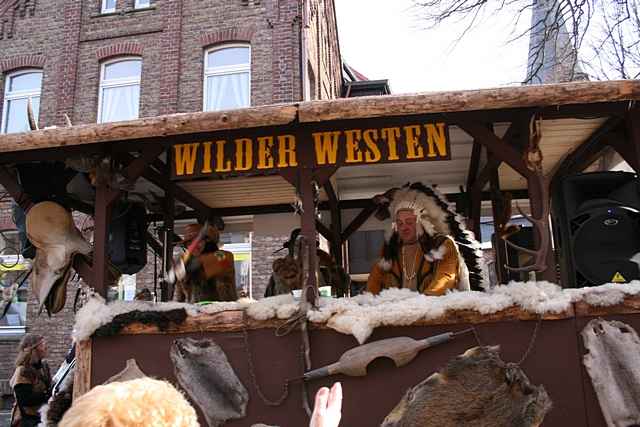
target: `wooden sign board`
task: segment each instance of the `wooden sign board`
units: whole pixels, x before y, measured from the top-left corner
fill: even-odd
[[[172,147],[172,179],[176,180],[214,176],[231,176],[251,174],[270,174],[281,170],[299,167],[309,167],[316,168],[384,163],[450,160],[450,141],[448,124],[441,122],[406,122],[402,124],[397,124],[366,122],[367,126],[328,126],[288,128],[248,132],[244,135],[217,135],[206,140],[175,143]]]

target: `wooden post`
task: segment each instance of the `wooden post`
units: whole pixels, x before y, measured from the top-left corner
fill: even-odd
[[[175,197],[174,190],[175,186],[170,181],[169,174],[165,175],[166,184],[164,188],[165,192],[165,196],[163,236],[163,272],[166,278],[166,273],[172,268],[173,256],[174,217],[175,207]],[[173,286],[169,286],[166,281],[163,281],[161,287],[161,301],[169,301],[173,296]],[[172,164],[171,158],[172,154],[172,150],[167,150],[167,164]]]
[[[90,338],[76,343],[76,366],[74,372],[73,395],[73,401],[89,391],[91,388],[92,356],[92,342]]]
[[[628,111],[625,118],[630,148],[630,159],[626,161],[633,167],[636,173],[640,173],[640,108],[636,107]]]
[[[92,268],[93,272],[93,286],[96,291],[106,299],[108,291],[107,286],[107,276],[108,252],[107,248],[108,238],[108,228],[110,220],[112,203],[117,197],[119,192],[112,190],[109,185],[110,175],[110,168],[102,165],[98,167],[96,189],[96,198],[94,223],[94,247]]]
[[[330,181],[327,181],[324,186],[325,191],[327,195],[331,219],[331,230],[333,237],[331,244],[331,253],[336,261],[337,265],[343,266],[343,256],[342,252],[343,242],[341,238],[342,227],[340,210],[336,193]]]
[[[506,262],[506,251],[505,245],[499,235],[498,230],[502,229],[509,219],[504,217],[505,207],[500,187],[498,169],[498,165],[492,172],[490,178],[490,184],[494,230],[496,246],[494,249],[495,253],[495,267],[498,282],[504,284],[508,283],[507,276],[507,272],[504,266]]]

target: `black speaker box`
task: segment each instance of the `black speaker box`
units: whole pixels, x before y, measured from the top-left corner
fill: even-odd
[[[621,283],[640,278],[640,182],[635,174],[626,172],[592,172],[566,177],[553,189],[552,204],[552,215],[555,244],[559,262],[561,279],[563,287],[575,287],[594,286],[610,282]]]
[[[143,269],[147,261],[146,243],[147,245],[146,234],[147,227],[145,206],[141,203],[127,202],[122,202],[115,205],[111,214],[111,221],[109,225],[109,238],[108,247],[111,263],[123,274],[134,274]]]

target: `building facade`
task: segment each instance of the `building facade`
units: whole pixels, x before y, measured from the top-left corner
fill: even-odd
[[[343,93],[342,70],[333,0],[8,0],[0,4],[0,133],[28,131],[27,106],[31,105],[39,128],[115,121],[177,113],[218,110],[306,100],[336,98]],[[7,382],[11,375],[16,346],[24,331],[41,333],[49,338],[52,367],[56,368],[68,350],[73,322],[73,300],[77,286],[70,282],[66,308],[52,317],[39,313],[32,296],[26,306],[26,328],[0,326],[0,392],[6,396],[10,392]],[[282,225],[254,233],[253,218],[232,222],[226,236],[230,245],[247,248],[244,240],[235,241],[233,235],[250,235],[249,274],[263,281],[275,257],[274,253],[288,237],[291,218],[289,214]],[[146,268],[135,276],[135,286],[152,288],[159,272],[156,257],[150,252]],[[0,209],[1,229],[14,229],[10,203],[6,198]],[[86,222],[79,216],[76,223]]]

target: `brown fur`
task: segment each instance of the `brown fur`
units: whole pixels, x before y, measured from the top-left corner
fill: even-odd
[[[545,415],[551,407],[551,402],[543,386],[533,386],[522,370],[514,364],[505,363],[499,357],[499,346],[492,347],[475,347],[452,359],[443,370],[432,375],[409,390],[399,403],[383,422],[382,427],[495,427],[499,426],[520,427],[535,427],[541,424]]]

